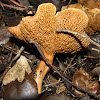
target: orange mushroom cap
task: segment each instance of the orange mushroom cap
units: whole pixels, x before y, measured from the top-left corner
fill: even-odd
[[[64,34],[60,33],[61,34],[56,33],[56,29],[58,28],[63,29],[69,28],[67,29],[81,33],[85,35],[84,28],[87,26],[88,22],[88,18],[86,14],[81,10],[73,8],[67,9],[64,11],[58,12],[56,15],[56,9],[54,5],[50,3],[44,3],[46,4],[41,4],[38,8],[36,13],[35,16],[31,17],[32,16],[24,17],[20,23],[17,27],[10,27],[9,30],[10,32],[16,36],[16,37],[25,41],[25,40],[30,41],[30,39],[32,39],[38,43],[43,51],[44,52],[51,54],[56,53],[69,52],[73,53],[79,51],[84,47],[86,48],[89,44],[89,42],[85,39],[81,37],[77,36],[73,36],[68,34]]]
[[[22,20],[16,30],[15,28],[16,27],[10,27],[9,30],[13,35],[20,39],[21,39],[21,37],[19,37],[20,35],[18,34],[20,34],[25,38],[21,40],[25,40],[30,41],[30,39],[32,39],[38,43],[41,47],[44,52],[45,52],[45,51],[49,53],[54,52],[53,48],[54,46],[54,40],[56,29],[55,24],[54,26],[55,22],[55,18],[56,8],[53,4],[49,3],[45,3],[47,4],[41,4],[38,8],[36,13],[35,16],[30,17],[32,16],[30,16],[22,18]],[[16,31],[19,30],[20,30],[20,32]],[[16,35],[17,34],[19,35]]]
[[[89,22],[87,28],[86,26],[85,31],[89,34],[93,34],[97,31],[100,31],[100,9],[98,9],[96,8],[91,10],[85,11],[87,14],[89,18]]]
[[[56,15],[57,23],[57,28],[62,29],[68,29],[72,31],[78,32],[82,34],[86,35],[85,31],[84,30],[85,26],[86,27],[88,23],[88,18],[86,14],[81,10],[74,8],[69,8],[67,9],[57,13]],[[56,46],[56,50],[54,51],[59,52],[68,52],[66,53],[70,52],[73,53],[81,50],[82,48],[82,46],[86,48],[89,44],[89,41],[83,38],[76,35],[74,35],[66,33],[65,34],[63,33],[57,33],[55,41],[57,42],[55,42]]]
[[[69,5],[69,7],[68,6],[68,5],[63,6],[61,9],[62,10],[64,10],[68,8],[66,7],[70,8],[73,8],[82,9],[83,6],[81,4],[77,3]]]
[[[89,19],[89,21],[87,27],[85,27],[85,32],[88,34],[94,34],[96,33],[94,32],[99,33],[98,31],[100,31],[100,9],[96,8],[92,9],[90,9],[81,5],[82,4],[76,3],[78,4],[72,4],[68,7],[71,8],[75,8],[80,9],[86,13]],[[62,10],[65,10],[67,6],[63,6],[65,7],[62,7]]]

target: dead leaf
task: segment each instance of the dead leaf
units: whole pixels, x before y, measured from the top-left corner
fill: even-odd
[[[5,44],[9,41],[9,37],[11,37],[12,36],[8,30],[8,27],[0,27],[0,44]]]
[[[23,56],[21,56],[13,67],[8,71],[3,80],[3,84],[6,85],[11,82],[17,80],[20,82],[22,82],[23,81],[25,76],[25,73],[26,71],[29,75],[32,71],[27,61],[27,60],[28,59]]]
[[[81,69],[76,71],[73,77],[73,83],[79,87],[85,90],[87,89],[88,91],[94,94],[96,94],[98,90],[99,86],[99,84],[97,80],[92,78],[93,77],[89,75],[85,70],[81,68]],[[72,89],[76,92],[75,93],[78,97],[82,97],[86,95],[85,94],[81,92],[74,88]]]

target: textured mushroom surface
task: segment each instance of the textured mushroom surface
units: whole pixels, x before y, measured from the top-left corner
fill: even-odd
[[[78,32],[82,34],[86,35],[84,29],[87,26],[88,22],[88,18],[86,14],[81,10],[74,8],[70,8],[68,9],[67,9],[57,13],[56,15],[57,23],[57,28],[60,29],[68,29],[72,31]],[[61,52],[69,52],[73,53],[81,50],[83,46],[84,47],[87,47],[89,44],[89,42],[85,39],[76,35],[74,35],[66,33],[57,33],[55,41],[57,42],[55,42],[56,46],[55,51],[59,53],[59,52],[63,53]]]
[[[94,34],[96,31],[100,31],[100,9],[98,9],[96,8],[91,10],[85,11],[87,13],[89,20],[89,22],[86,28],[85,29],[86,33],[90,34]]]
[[[68,28],[70,30],[75,31],[81,33],[85,35],[84,28],[87,26],[88,22],[88,18],[86,14],[81,10],[80,10],[73,8],[67,9],[64,11],[58,12],[56,15],[56,9],[54,5],[50,3],[45,3],[47,4],[42,4],[38,7],[37,12],[35,15],[36,16],[32,16],[24,17],[18,26],[12,27],[9,28],[9,31],[18,38],[25,41],[25,40],[30,41],[30,39],[32,39],[38,43],[41,47],[44,53],[45,52],[50,54],[51,53],[59,53],[64,52],[69,53],[69,52],[73,53],[79,51],[84,47],[86,48],[89,44],[89,42],[85,39],[82,38],[78,36],[74,36],[70,34],[58,33],[56,31],[57,28],[64,29]]]
[[[89,21],[87,27],[85,27],[85,32],[88,34],[100,33],[97,31],[100,31],[100,9],[96,8],[90,9],[81,5],[82,4],[76,3],[78,4],[73,4],[68,7],[71,8],[75,8],[83,10],[87,15],[89,19]],[[63,6],[65,7],[62,7],[62,10],[65,10],[67,6]]]
[[[69,5],[69,7],[68,6],[68,5],[63,6],[61,9],[62,10],[64,10],[68,8],[66,7],[70,8],[73,8],[82,9],[83,6],[81,4],[78,3],[74,4]]]
[[[22,36],[22,40],[24,40],[30,41],[30,39],[32,39],[38,43],[41,47],[43,51],[45,51],[49,53],[54,52],[54,41],[56,29],[55,24],[55,18],[56,8],[53,4],[49,3],[45,3],[47,4],[42,4],[38,7],[37,12],[34,17],[33,15],[32,17],[30,16],[22,18],[22,20],[18,26],[16,30],[15,28],[17,27],[15,26],[16,27],[11,27],[10,26],[9,31],[13,34],[18,38],[21,39]],[[20,32],[16,31],[19,30],[20,30]],[[21,38],[20,36],[21,33]],[[23,38],[24,36],[24,39]]]

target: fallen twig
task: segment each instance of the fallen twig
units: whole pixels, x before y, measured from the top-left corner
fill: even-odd
[[[0,84],[2,80],[11,67],[12,63],[19,57],[24,49],[24,47],[22,46],[15,57],[12,59],[9,65],[4,72],[0,79]]]
[[[0,47],[4,47],[3,48],[8,50],[14,53],[15,54],[17,54],[16,50],[15,50],[8,46],[3,46],[5,45],[0,44]]]
[[[30,40],[30,43],[35,45],[37,48],[43,59],[48,66],[54,70],[55,70],[58,75],[64,80],[65,84],[69,83],[70,84],[75,88],[80,91],[84,93],[88,93],[87,94],[94,97],[95,98],[99,99],[100,100],[100,96],[97,95],[92,93],[85,90],[84,90],[78,86],[77,86],[70,81],[66,78],[63,76],[63,74],[58,71],[55,66],[51,65],[48,60],[45,56],[37,42],[36,42],[32,40]]]
[[[67,6],[67,8],[68,8],[72,1],[73,0],[70,0]]]
[[[90,56],[83,56],[87,58],[98,59],[100,58],[100,56],[96,57]]]
[[[87,39],[88,40],[93,44],[100,48],[100,44],[99,44],[92,40],[89,36],[81,34],[77,32],[72,31],[67,29],[57,29],[57,32],[66,32],[76,35],[80,36]],[[100,52],[100,49],[99,50]]]
[[[63,73],[64,75],[65,73],[66,72],[73,61],[75,59],[76,55],[71,59],[71,61],[70,62],[65,69]]]
[[[100,53],[100,50],[99,50],[95,48],[90,49],[96,51],[99,53]]]
[[[12,8],[18,10],[27,10],[29,8],[25,7],[24,8],[20,7],[17,7],[5,4],[0,1],[0,4],[4,10],[4,6],[7,7]]]
[[[19,3],[14,0],[9,0],[12,2],[17,5],[21,7],[27,8],[27,7]]]

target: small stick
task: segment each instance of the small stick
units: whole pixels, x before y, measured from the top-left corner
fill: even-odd
[[[19,3],[14,0],[9,0],[12,2],[17,5],[21,7],[27,8],[27,7]]]
[[[0,4],[4,10],[4,6],[7,7],[12,8],[18,10],[27,10],[27,8],[25,8],[17,7],[5,4],[0,1]]]
[[[56,58],[57,61],[61,70],[64,71],[65,70],[64,65],[60,62],[58,58]]]
[[[65,69],[63,73],[64,75],[65,73],[66,72],[73,61],[75,59],[76,55],[71,59],[71,61],[70,62]]]
[[[1,82],[5,76],[7,72],[8,72],[11,67],[12,63],[19,57],[24,49],[24,47],[22,46],[15,57],[12,59],[9,65],[4,72],[0,79],[0,84]]]
[[[97,48],[92,48],[92,50],[97,51],[99,54],[100,52],[100,50],[96,49]]]
[[[3,48],[8,50],[14,53],[14,54],[18,54],[15,52],[17,51],[8,46],[5,46],[1,44],[0,43],[0,47],[4,47]]]
[[[73,0],[70,0],[67,6],[67,8],[68,8],[72,1]]]
[[[77,32],[72,31],[67,29],[57,29],[57,32],[65,32],[72,33],[72,34],[80,36],[87,39],[88,40],[93,44],[100,48],[100,44],[99,44],[92,40],[89,36],[81,34]],[[99,49],[99,51],[100,51],[100,50]]]
[[[56,82],[55,83],[51,83],[44,86],[47,87],[58,84],[62,82],[60,79]]]
[[[83,56],[87,58],[98,59],[100,58],[100,56],[96,57],[90,56]]]
[[[45,56],[37,42],[36,42],[32,40],[30,40],[30,43],[35,45],[39,52],[42,57],[47,65],[54,70],[55,70],[58,75],[64,80],[66,84],[69,83],[70,84],[75,88],[80,91],[84,93],[88,93],[87,94],[94,97],[95,98],[99,99],[100,100],[100,96],[97,95],[92,93],[85,90],[84,90],[78,86],[77,86],[70,81],[66,78],[63,76],[63,74],[58,71],[55,66],[51,65],[48,60]]]

